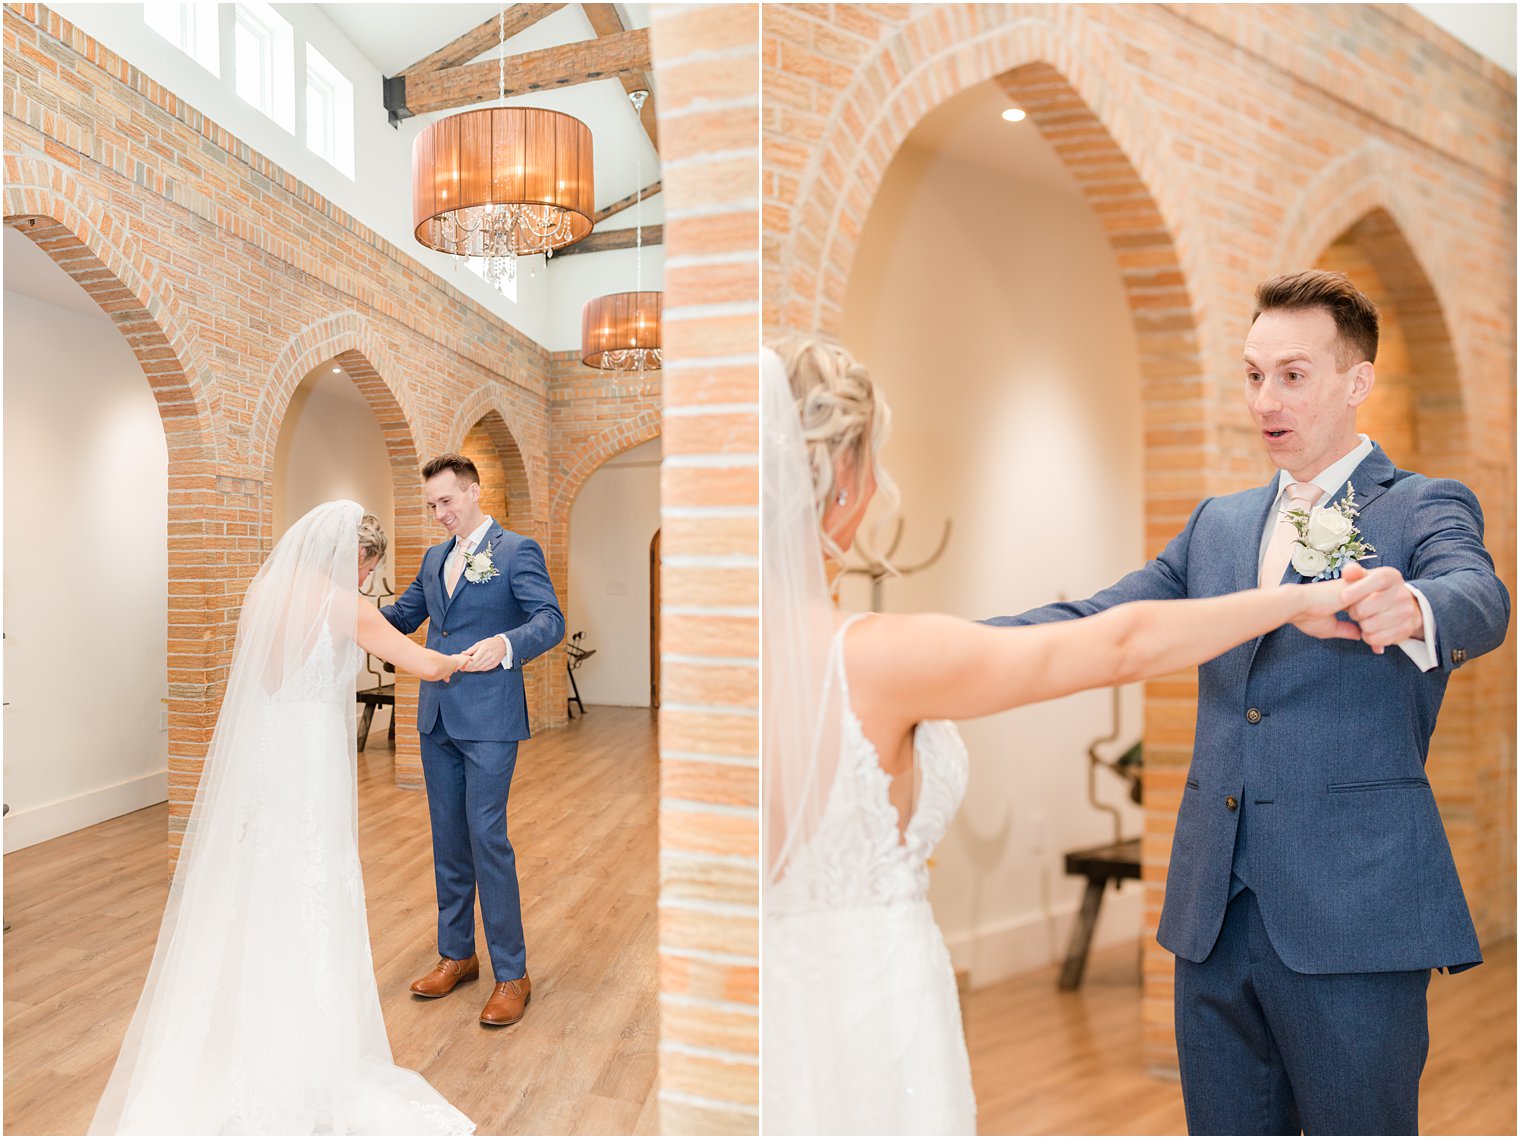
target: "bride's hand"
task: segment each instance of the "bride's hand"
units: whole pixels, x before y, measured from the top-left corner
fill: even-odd
[[[461,654],[447,655],[444,658],[448,665],[448,671],[441,679],[446,683],[450,682],[453,673],[464,667],[468,662],[468,658],[466,654],[460,653]]]
[[[1300,585],[1293,585],[1282,587],[1293,591],[1294,600],[1298,602],[1298,615],[1290,622],[1303,633],[1321,639],[1361,639],[1360,628],[1354,623],[1337,619],[1335,614],[1343,609],[1342,596],[1347,584],[1337,579]]]

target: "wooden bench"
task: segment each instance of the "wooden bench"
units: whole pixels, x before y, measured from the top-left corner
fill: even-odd
[[[1105,889],[1111,881],[1117,886],[1123,879],[1140,879],[1140,839],[1136,838],[1112,844],[1067,853],[1065,857],[1066,874],[1086,876],[1087,884],[1081,908],[1072,932],[1067,955],[1057,987],[1064,992],[1080,988]]]

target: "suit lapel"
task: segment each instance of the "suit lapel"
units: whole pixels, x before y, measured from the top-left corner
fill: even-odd
[[[471,584],[462,572],[458,583],[452,595],[447,594],[445,576],[446,571],[440,571],[439,584],[442,597],[442,611],[446,617],[454,602]],[[501,526],[493,520],[492,524],[486,531],[476,552],[489,550],[494,563],[496,546],[504,532]],[[445,567],[447,563],[447,554],[444,560]]]
[[[1280,493],[1280,476],[1275,472],[1270,482],[1246,498],[1240,512],[1243,531],[1239,533],[1236,547],[1238,560],[1232,586],[1236,591],[1257,587],[1261,571],[1261,539]],[[1242,680],[1248,675],[1263,638],[1258,637],[1246,647]]]
[[[1345,495],[1348,485],[1355,489],[1353,503],[1359,513],[1384,493],[1395,478],[1396,468],[1379,446],[1374,444],[1373,449],[1354,470],[1347,480],[1326,500],[1325,505],[1340,501]]]

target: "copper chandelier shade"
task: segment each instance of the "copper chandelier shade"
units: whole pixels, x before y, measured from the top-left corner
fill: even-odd
[[[660,369],[662,362],[662,291],[638,291],[604,295],[588,301],[583,307],[581,345],[583,364],[594,368],[619,371],[642,371]]]
[[[418,241],[429,248],[460,256],[498,258],[548,253],[579,241],[592,231],[595,210],[591,132],[586,124],[570,115],[539,108],[497,106],[458,113],[430,124],[415,138],[413,152],[414,233]]]

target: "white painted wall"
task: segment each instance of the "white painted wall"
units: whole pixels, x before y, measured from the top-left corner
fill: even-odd
[[[166,799],[167,734],[165,729],[167,582],[167,449],[159,415],[146,378],[119,332],[80,289],[25,239],[7,231],[4,306],[4,701],[4,796],[12,811],[4,823],[4,850],[9,852]],[[38,299],[20,290],[44,292],[65,305]],[[16,256],[16,240],[36,256]]]
[[[654,439],[613,458],[590,475],[571,510],[567,637],[585,629],[584,644],[598,652],[574,673],[584,703],[648,707],[650,691],[649,546],[660,523],[660,478],[661,440]]]
[[[309,372],[294,394],[276,445],[273,520],[276,540],[313,506],[340,498],[355,500],[379,518],[388,535],[394,536],[394,492],[385,441],[380,425],[361,392],[345,374],[333,374],[330,361]],[[389,550],[371,579],[372,593],[387,578],[398,596],[411,582],[397,580]],[[371,738],[378,741],[389,724],[390,709],[379,709],[371,726]],[[356,679],[356,690],[375,685],[375,676],[361,670]]]
[[[884,387],[894,411],[894,432],[883,459],[903,490],[906,531],[897,562],[911,565],[933,550],[945,519],[953,519],[953,535],[944,559],[922,573],[886,584],[886,610],[938,610],[972,618],[1014,613],[1057,599],[1086,597],[1143,561],[1138,365],[1129,315],[1113,258],[1095,217],[1049,147],[1026,125],[1015,128],[996,117],[1008,101],[996,90],[972,92],[934,112],[894,160],[867,222],[850,281],[843,339]],[[961,725],[971,754],[970,784],[964,807],[936,855],[932,900],[956,960],[979,986],[1061,958],[1083,883],[1064,874],[1063,852],[1112,840],[1112,823],[1087,805],[1087,746],[1110,731],[1110,694],[1104,690]],[[1138,884],[1107,898],[1098,930],[1102,942],[1137,937],[1141,920]],[[1117,779],[1102,772],[1100,798],[1124,806],[1126,836],[1139,833],[1142,820]],[[1111,758],[1140,736],[1142,711],[1138,686],[1123,697],[1123,745],[1106,753]],[[847,609],[868,608],[869,590],[852,577],[843,596]]]

